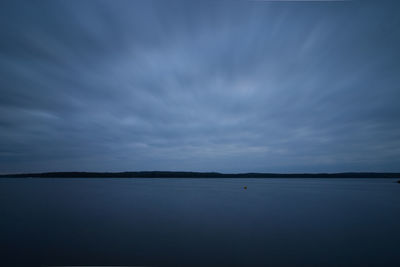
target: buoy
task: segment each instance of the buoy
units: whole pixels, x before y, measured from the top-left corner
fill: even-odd
[[[247,189],[247,186],[244,186],[244,189]]]

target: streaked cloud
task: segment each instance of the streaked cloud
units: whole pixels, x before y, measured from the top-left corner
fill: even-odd
[[[0,31],[2,38],[0,45],[0,172],[11,172],[74,170],[116,171],[131,170],[180,170],[236,172],[255,171],[275,172],[310,171],[398,171],[400,155],[400,91],[398,87],[400,64],[399,4],[394,1],[352,1],[344,5],[339,3],[260,3],[245,1],[137,1],[3,1],[0,5]]]

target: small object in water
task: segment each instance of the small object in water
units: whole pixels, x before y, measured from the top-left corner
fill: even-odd
[[[247,186],[244,186],[244,189],[247,189]],[[400,181],[399,182],[400,184]]]
[[[400,180],[398,180],[397,183],[400,183]]]

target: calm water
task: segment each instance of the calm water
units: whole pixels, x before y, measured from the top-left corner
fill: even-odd
[[[256,264],[287,265],[400,265],[400,185],[392,179],[161,179],[0,179],[0,260],[7,265],[171,265],[179,264],[218,265],[231,264],[246,265]]]

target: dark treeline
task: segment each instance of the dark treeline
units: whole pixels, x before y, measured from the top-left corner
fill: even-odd
[[[289,174],[275,173],[247,173],[229,174],[213,172],[182,172],[146,171],[144,172],[58,172],[36,173],[14,174],[0,175],[0,177],[21,178],[26,178],[30,177],[35,178],[400,178],[400,173],[386,173],[364,172],[329,173],[293,173]]]

